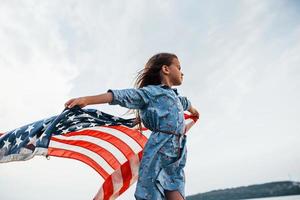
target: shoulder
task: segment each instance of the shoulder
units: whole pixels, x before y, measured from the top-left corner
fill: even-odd
[[[162,85],[148,85],[146,86],[141,88],[141,90],[142,90],[152,96],[155,96],[160,95],[165,93],[164,89],[160,86]]]
[[[151,93],[156,96],[157,95],[167,95],[176,96],[180,96],[176,88],[172,88],[162,84],[160,85],[149,85],[142,88],[144,90],[150,93]]]

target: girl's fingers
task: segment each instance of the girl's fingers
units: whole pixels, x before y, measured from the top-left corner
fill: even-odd
[[[69,108],[71,108],[75,106],[75,105],[79,105],[75,99],[68,107]]]
[[[74,103],[76,99],[71,99],[65,103],[65,107],[66,107],[70,108],[74,106]]]
[[[70,103],[70,101],[69,101],[65,103],[65,107],[69,107],[68,106]]]
[[[77,105],[81,108],[87,105],[83,98],[76,98],[72,99],[68,101],[65,103],[65,107],[71,108]]]

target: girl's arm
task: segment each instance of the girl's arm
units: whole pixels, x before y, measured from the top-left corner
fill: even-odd
[[[190,108],[188,110],[192,115],[198,118],[199,118],[199,114],[200,115],[198,111],[197,112],[197,108],[196,110],[193,106],[190,106]]]
[[[110,92],[106,92],[108,93],[105,93],[93,96],[88,96],[75,98],[71,99],[65,103],[65,107],[71,108],[77,105],[81,107],[81,108],[86,106],[88,105],[95,104],[99,104],[108,103],[112,102],[113,98],[113,94]]]

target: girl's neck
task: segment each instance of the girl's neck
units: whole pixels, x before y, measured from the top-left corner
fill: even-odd
[[[173,86],[171,82],[169,80],[163,79],[161,82],[162,85],[165,85],[171,88]]]

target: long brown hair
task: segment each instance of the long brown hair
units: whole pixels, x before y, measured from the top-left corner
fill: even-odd
[[[146,86],[149,85],[157,85],[161,84],[161,78],[160,71],[163,65],[171,66],[169,65],[171,65],[174,58],[178,58],[175,54],[169,53],[158,53],[150,58],[143,69],[138,72],[134,86],[137,88],[141,88]],[[142,130],[142,124],[140,116],[139,110],[135,110],[136,118],[136,124],[138,124],[140,130]]]
[[[175,54],[167,53],[158,53],[150,58],[143,69],[139,71],[135,82],[135,87],[137,88],[141,88],[148,85],[157,85],[161,84],[161,82],[160,71],[163,65],[171,66],[169,65],[171,65],[174,58],[178,58]]]

